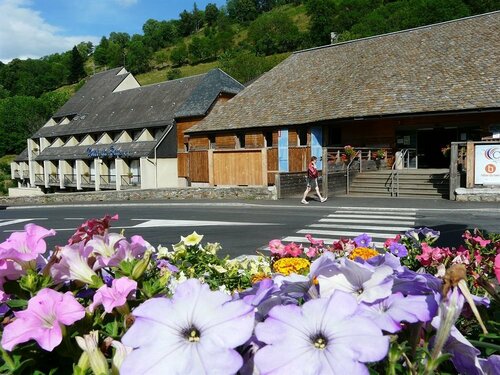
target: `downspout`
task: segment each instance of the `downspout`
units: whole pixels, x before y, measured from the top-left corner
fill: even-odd
[[[157,149],[161,143],[166,137],[172,129],[174,125],[174,120],[167,130],[157,143],[154,148],[154,155],[155,175],[155,188],[158,188],[158,184],[157,179],[158,179],[157,174]]]

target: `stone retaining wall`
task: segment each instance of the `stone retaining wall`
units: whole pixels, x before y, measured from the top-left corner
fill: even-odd
[[[484,188],[459,188],[455,189],[455,193],[456,201],[461,201],[482,202],[480,201],[489,202],[500,202],[500,188],[495,187],[490,188],[486,187]]]
[[[274,187],[188,187],[184,188],[175,188],[111,191],[76,192],[72,193],[57,193],[33,196],[11,197],[0,197],[0,205],[8,206],[13,205],[40,204],[72,203],[81,202],[124,201],[158,200],[167,199],[237,199],[260,200],[270,200],[277,199]]]
[[[278,199],[285,198],[301,198],[306,188],[306,172],[288,172],[286,173],[280,173],[276,175],[276,187]],[[323,190],[321,176],[319,181],[320,187],[320,192],[324,195],[330,196],[337,195],[344,195],[346,192],[346,177],[344,172],[337,173],[328,173],[328,195]],[[314,194],[314,189],[313,191],[309,194]]]

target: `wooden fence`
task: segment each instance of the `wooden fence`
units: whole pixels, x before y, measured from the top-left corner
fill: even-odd
[[[208,150],[204,150],[202,151],[190,151],[189,164],[189,177],[192,182],[209,182],[209,165]]]
[[[211,185],[267,185],[267,153],[266,149],[259,149],[253,150],[243,149],[241,150],[214,150],[209,152],[209,161],[211,158],[209,169],[210,181]]]

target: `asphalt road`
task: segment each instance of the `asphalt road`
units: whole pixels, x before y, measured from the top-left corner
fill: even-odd
[[[318,234],[312,236],[325,238],[352,237],[349,233],[364,232],[382,233],[404,229],[394,221],[404,220],[407,227],[429,227],[441,231],[440,246],[458,246],[461,242],[461,235],[465,229],[477,227],[489,231],[500,233],[500,205],[496,203],[463,203],[441,200],[422,199],[350,198],[343,197],[331,199],[323,204],[315,201],[306,206],[300,204],[298,200],[260,201],[201,201],[121,202],[48,206],[28,206],[6,207],[0,211],[0,242],[8,237],[12,231],[22,230],[27,222],[32,222],[57,231],[57,236],[46,240],[50,248],[56,245],[63,245],[81,223],[90,218],[102,217],[106,214],[119,214],[119,220],[112,223],[112,231],[124,230],[127,237],[140,234],[154,246],[160,245],[169,246],[194,231],[205,236],[203,242],[220,242],[223,248],[223,254],[233,257],[243,254],[253,254],[264,249],[270,240],[303,237],[305,233],[319,229]],[[332,220],[335,224],[325,223]]]

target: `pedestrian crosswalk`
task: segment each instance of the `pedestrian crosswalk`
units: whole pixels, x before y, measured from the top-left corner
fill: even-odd
[[[395,237],[397,234],[401,234],[414,227],[416,223],[418,209],[364,208],[354,208],[347,207],[343,208],[338,208],[332,213],[303,229],[298,230],[294,235],[285,237],[281,240],[286,243],[290,242],[301,243],[308,246],[309,242],[304,236],[309,233],[315,240],[323,240],[326,245],[330,244],[342,238],[353,238],[365,233],[371,237],[373,241],[373,245],[377,247],[382,247],[386,239]]]

